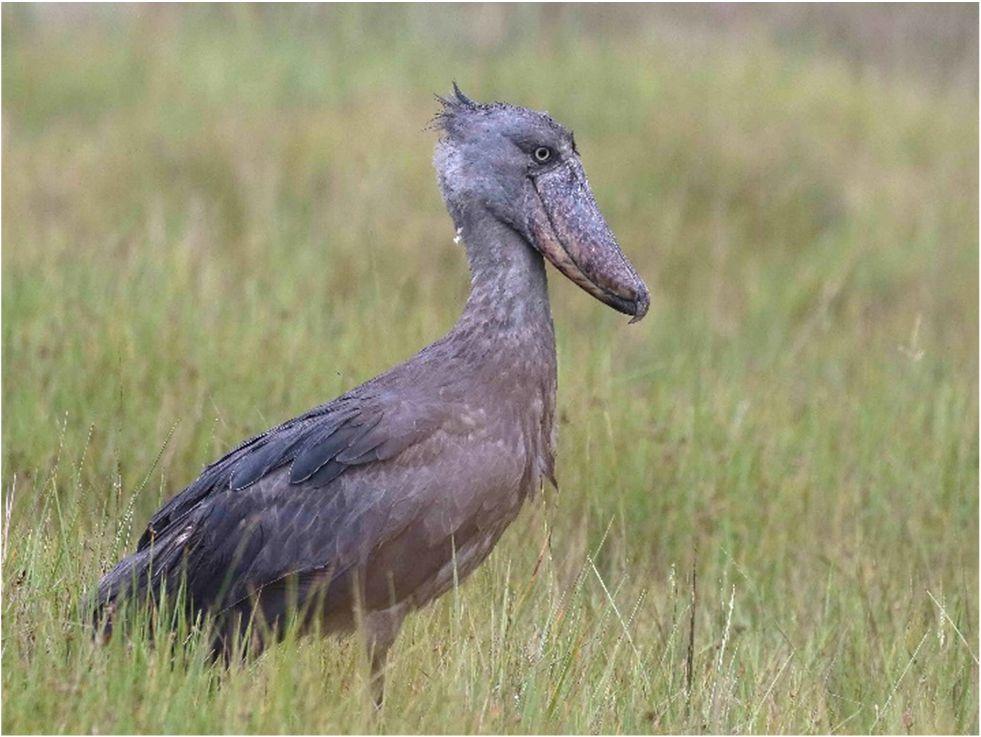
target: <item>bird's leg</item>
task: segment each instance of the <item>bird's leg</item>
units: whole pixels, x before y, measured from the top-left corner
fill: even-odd
[[[371,665],[371,673],[369,686],[372,699],[376,709],[382,708],[384,697],[384,688],[385,670],[387,666],[387,655],[390,644],[385,644],[377,643],[369,654]]]
[[[367,653],[371,668],[370,687],[372,698],[376,708],[381,708],[384,696],[384,680],[388,651],[398,635],[405,613],[404,606],[395,606],[388,609],[367,613],[364,617],[363,624]]]

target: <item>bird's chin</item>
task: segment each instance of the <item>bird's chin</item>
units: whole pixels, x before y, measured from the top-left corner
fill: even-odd
[[[599,300],[620,312],[632,316],[631,322],[640,321],[648,311],[650,299],[647,287],[627,260],[599,210],[579,167],[571,162],[533,178],[528,195],[529,216],[528,227],[533,245],[564,275]]]

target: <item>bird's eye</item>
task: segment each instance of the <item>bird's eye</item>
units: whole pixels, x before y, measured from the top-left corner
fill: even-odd
[[[533,154],[536,162],[540,164],[544,164],[550,160],[552,156],[552,150],[547,147],[541,146],[535,149]]]

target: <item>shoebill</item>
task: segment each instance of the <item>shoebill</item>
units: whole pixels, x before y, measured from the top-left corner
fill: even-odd
[[[572,133],[544,113],[505,103],[482,104],[469,99],[455,86],[433,123],[442,132],[433,158],[441,193],[470,263],[471,291],[458,321],[447,334],[405,362],[338,397],[246,441],[210,465],[152,516],[134,551],[100,580],[93,614],[100,636],[109,636],[118,606],[126,597],[153,605],[163,590],[181,590],[190,617],[208,616],[214,627],[213,653],[217,658],[246,650],[255,654],[280,637],[290,616],[304,628],[325,633],[361,632],[368,647],[374,699],[380,704],[386,655],[406,614],[431,602],[467,576],[486,558],[521,508],[549,480],[553,481],[556,351],[544,260],[606,305],[639,321],[649,309],[648,289],[617,244],[592,195]]]

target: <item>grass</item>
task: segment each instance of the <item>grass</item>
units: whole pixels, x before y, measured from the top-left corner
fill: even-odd
[[[830,51],[780,42],[761,25],[734,35],[708,29],[691,33],[651,11],[514,7],[428,8],[40,8],[3,6],[3,570],[2,725],[4,732],[978,732],[978,102],[972,87],[858,64]],[[466,296],[467,270],[435,188],[426,123],[453,78],[476,98],[502,98],[545,109],[574,128],[598,200],[632,260],[654,288],[651,316],[634,327],[551,272],[560,359],[558,493],[525,510],[485,565],[457,591],[410,619],[396,647],[385,708],[377,717],[366,700],[364,657],[351,642],[291,640],[252,663],[219,675],[206,666],[193,632],[184,648],[155,647],[147,636],[94,647],[74,612],[79,597],[129,548],[153,509],[232,443],[345,390],[409,355],[450,328]]]

